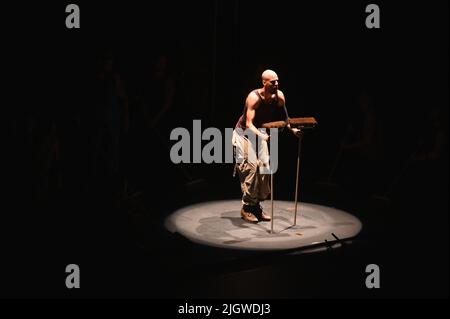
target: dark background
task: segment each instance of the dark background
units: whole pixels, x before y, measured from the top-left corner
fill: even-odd
[[[5,88],[4,124],[10,136],[4,145],[6,198],[2,216],[1,297],[102,297],[207,298],[448,297],[448,1],[377,3],[381,10],[381,29],[366,29],[366,2],[231,1],[170,1],[147,3],[77,2],[81,11],[81,29],[65,29],[66,3],[15,4],[5,7],[5,55],[7,84]],[[363,223],[363,230],[351,245],[314,254],[265,254],[230,252],[195,245],[164,230],[163,220],[177,209],[195,202],[240,197],[239,180],[232,178],[232,164],[171,164],[169,131],[181,125],[192,132],[192,119],[202,119],[202,127],[232,128],[241,114],[246,95],[260,84],[260,71],[269,68],[277,71],[291,117],[315,116],[320,127],[305,134],[302,163],[302,201],[332,206],[355,214]],[[108,90],[102,78],[105,57],[113,58],[114,71],[126,93],[119,103],[128,103],[130,115],[129,130],[124,130],[122,115],[115,129],[120,145],[118,170],[109,169],[111,159],[106,100]],[[280,136],[280,167],[276,177],[276,199],[293,200],[297,140],[285,131]],[[145,128],[142,120],[145,107],[154,115],[164,97],[164,80],[174,85],[172,106],[154,128]],[[364,286],[366,264],[377,263],[381,269],[381,290],[369,290]],[[65,265],[72,263],[80,265],[82,290],[65,289]],[[169,63],[163,82],[153,85],[154,67],[162,55]],[[338,159],[340,144],[360,141],[366,135],[364,146],[345,150]],[[323,180],[334,182],[334,186],[324,186]]]

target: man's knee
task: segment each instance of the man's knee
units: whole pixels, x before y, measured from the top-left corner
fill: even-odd
[[[239,173],[240,172],[244,175],[252,175],[256,173],[257,169],[257,165],[255,163],[251,163],[246,161],[242,163],[238,166]]]

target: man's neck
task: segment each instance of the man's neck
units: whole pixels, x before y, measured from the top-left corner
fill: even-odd
[[[261,96],[265,99],[269,99],[270,97],[270,93],[263,87],[258,90],[258,91]]]
[[[264,87],[259,90],[260,95],[262,95],[265,101],[270,101],[276,99],[277,95],[277,91],[276,93],[272,93],[267,90]]]

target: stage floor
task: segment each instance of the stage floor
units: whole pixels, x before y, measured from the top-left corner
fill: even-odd
[[[242,205],[240,200],[226,200],[201,203],[189,206],[176,211],[166,219],[165,225],[168,230],[173,233],[177,232],[191,241],[201,244],[229,249],[252,250],[282,250],[302,248],[310,248],[355,237],[361,230],[362,224],[358,218],[346,212],[330,207],[307,203],[299,203],[297,207],[297,225],[293,227],[294,215],[294,202],[284,201],[274,201],[274,220],[273,233],[271,233],[271,222],[260,222],[256,224],[249,223],[243,220],[240,215],[240,209]],[[270,215],[271,209],[270,200],[263,203],[264,211]]]

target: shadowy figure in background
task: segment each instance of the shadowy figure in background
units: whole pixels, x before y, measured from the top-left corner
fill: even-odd
[[[163,155],[155,156],[155,152],[168,147],[166,134],[168,129],[173,125],[173,121],[168,114],[172,112],[176,91],[176,81],[171,69],[171,62],[167,54],[158,54],[151,64],[150,69],[143,67],[143,74],[140,75],[141,83],[138,85],[132,112],[132,126],[128,142],[129,149],[126,153],[127,169],[127,176],[133,188],[143,189],[151,186],[151,175],[156,167],[168,166]],[[169,154],[169,150],[166,151],[162,154]]]
[[[432,189],[439,189],[445,182],[446,177],[448,186],[448,114],[444,114],[444,109],[437,107],[433,107],[426,118],[421,119],[420,126],[419,135],[414,146],[409,153],[393,178],[390,182],[387,192],[388,196],[401,189],[407,190],[406,192],[415,198],[422,197],[426,198],[425,193],[430,199],[440,191],[433,192]]]
[[[37,132],[37,137],[35,140],[35,156],[37,168],[37,174],[36,195],[41,200],[46,199],[56,191],[62,187],[62,176],[60,160],[60,151],[61,139],[57,129],[57,124],[55,119],[43,120],[39,123],[40,128]]]
[[[143,110],[143,115],[145,122],[145,127],[148,129],[154,129],[159,125],[161,121],[173,106],[176,86],[176,83],[173,77],[170,73],[169,66],[170,61],[167,55],[161,54],[156,59],[152,65],[148,79],[144,84],[141,95]]]
[[[192,126],[192,119],[200,119],[204,122],[211,113],[211,104],[212,90],[210,65],[208,64],[206,60],[194,55],[191,55],[186,58],[190,60],[188,64],[184,65],[180,75],[179,84],[179,95],[181,107],[177,111],[177,126],[187,127]]]
[[[438,107],[433,107],[428,117],[422,125],[421,131],[423,132],[418,141],[418,149],[416,153],[413,157],[413,160],[418,161],[437,161],[443,158],[448,145],[448,134],[446,130],[446,117],[442,109]]]
[[[339,153],[341,157],[341,171],[338,175],[338,181],[341,180],[345,187],[354,190],[365,190],[369,192],[377,191],[384,182],[381,177],[382,171],[381,171],[383,156],[381,129],[381,124],[373,105],[373,100],[366,90],[362,90],[359,96],[355,109],[351,110],[345,135],[341,142]]]
[[[98,172],[98,168],[104,166],[100,163],[105,163],[108,175],[113,176],[119,173],[121,133],[128,131],[129,121],[129,110],[128,101],[123,80],[115,65],[114,57],[112,52],[108,52],[101,58],[99,68],[95,77],[95,119],[93,137],[92,170],[94,177]]]

